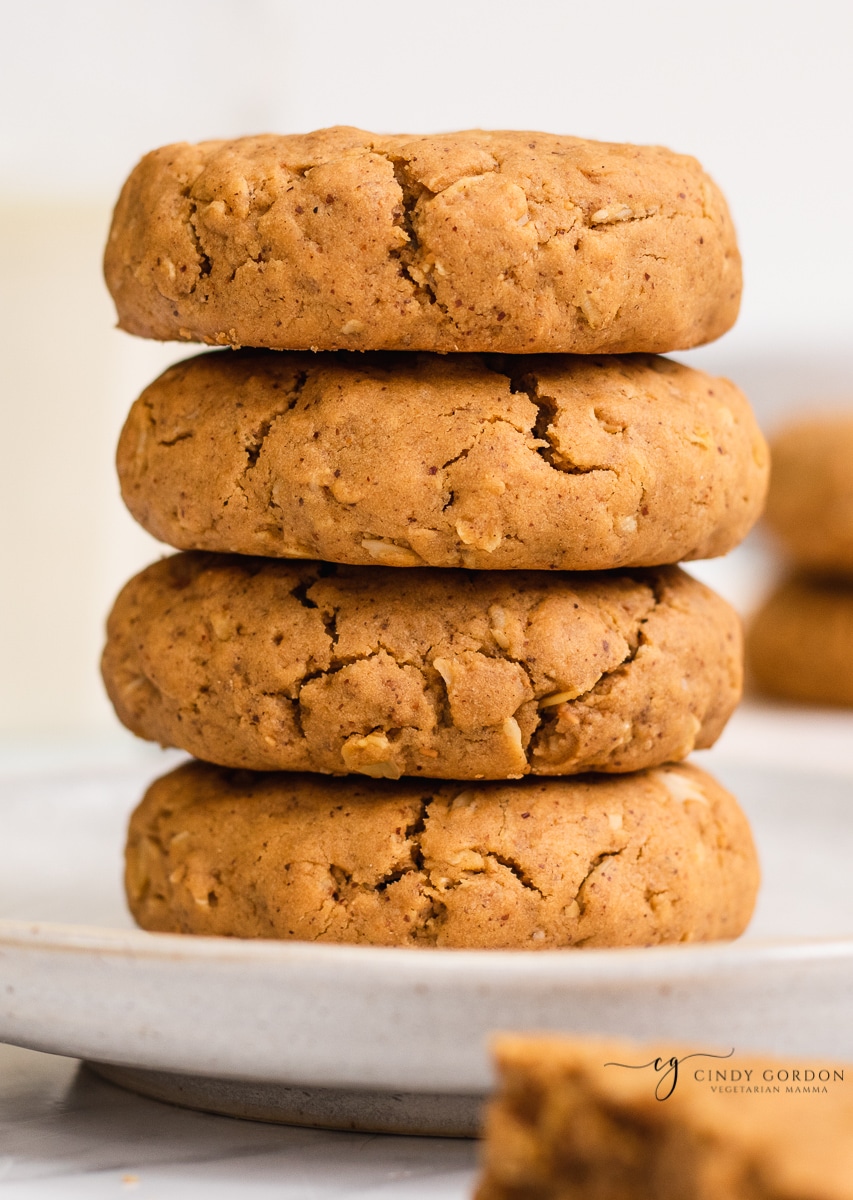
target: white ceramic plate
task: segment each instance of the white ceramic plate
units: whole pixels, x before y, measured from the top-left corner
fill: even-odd
[[[716,775],[738,795],[753,824],[765,874],[757,913],[747,935],[736,943],[625,950],[532,953],[405,950],[150,935],[131,928],[120,891],[120,853],[126,816],[140,794],[151,769],[18,778],[0,801],[0,1041],[105,1063],[105,1073],[155,1094],[212,1108],[317,1123],[465,1132],[472,1120],[470,1098],[480,1097],[490,1085],[487,1042],[495,1029],[557,1029],[840,1058],[853,1060],[853,876],[853,781],[822,775],[741,767],[715,768]],[[366,1111],[394,1098],[398,1114]]]

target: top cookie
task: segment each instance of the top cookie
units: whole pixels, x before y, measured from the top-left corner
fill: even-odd
[[[146,156],[130,175],[118,201],[105,255],[105,275],[124,330],[142,336],[283,349],[317,349],[611,353],[683,349],[712,340],[728,330],[737,316],[741,286],[740,258],[725,200],[695,160],[658,147],[611,144],[539,133],[474,131],[428,136],[380,136],[345,126],[305,135],[267,135],[161,148]]]
[[[773,439],[771,446],[773,468],[765,518],[794,562],[803,569],[853,577],[853,411],[805,418],[788,426]]]

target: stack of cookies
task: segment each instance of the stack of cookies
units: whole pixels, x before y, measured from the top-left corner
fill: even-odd
[[[395,138],[342,127],[314,134],[171,146],[148,155],[132,173],[116,206],[105,270],[124,330],[143,336],[231,347],[178,364],[153,383],[133,406],[117,452],[123,495],[135,518],[181,552],[146,569],[123,589],[110,618],[103,677],[121,720],[138,735],[187,750],[198,759],[154,783],[131,820],[126,881],[133,915],[145,929],[392,945],[523,948],[637,945],[737,936],[751,915],[759,876],[749,826],[732,796],[682,758],[715,740],[740,697],[742,653],[739,619],[723,601],[673,563],[725,553],[743,538],[761,510],[767,475],[767,452],[746,401],[734,385],[653,355],[716,338],[734,322],[740,295],[740,262],[724,198],[694,160],[657,148],[602,144],[538,133],[475,133]]]
[[[766,520],[781,547],[789,568],[787,575],[755,615],[748,636],[748,659],[756,682],[769,693],[799,702],[853,707],[853,412],[803,416],[780,431],[772,442],[773,475],[768,497]]]

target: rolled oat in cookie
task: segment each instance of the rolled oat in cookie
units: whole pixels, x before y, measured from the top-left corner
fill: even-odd
[[[627,772],[673,760],[714,742],[739,699],[742,673],[740,619],[722,599],[676,567],[607,573],[476,572],[339,566],[187,552],[157,562],[126,584],[109,619],[102,674],[120,719],[138,735],[187,750],[201,759],[232,767],[467,779],[573,774],[586,771]]]
[[[607,353],[671,351],[713,340],[735,323],[742,289],[740,259],[728,209],[720,191],[695,160],[660,147],[611,144],[543,133],[471,131],[433,135],[378,135],[345,126],[303,135],[267,135],[162,147],[143,158],[125,183],[116,208],[105,256],[105,274],[123,329],[140,336],[296,350],[397,350]]]
[[[146,929],[198,934],[411,946],[548,949],[577,946],[625,946],[737,937],[750,919],[758,883],[756,855],[747,821],[734,799],[706,774],[690,766],[670,766],[626,777],[469,784],[421,780],[322,779],[315,776],[234,772],[195,761],[154,782],[130,822],[125,886],[134,918]]]
[[[146,529],[175,547],[370,565],[582,570],[654,565],[723,554],[740,542],[759,514],[767,483],[769,455],[745,397],[730,383],[658,357],[450,356],[381,353],[309,355],[256,351],[220,352],[196,357],[169,369],[143,393],[131,410],[119,444],[117,463],[125,502]]]

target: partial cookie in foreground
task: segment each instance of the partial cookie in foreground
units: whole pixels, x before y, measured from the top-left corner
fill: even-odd
[[[117,461],[124,499],[136,519],[154,535],[177,547],[369,565],[582,570],[655,565],[724,554],[740,542],[760,513],[767,482],[769,455],[745,397],[732,384],[664,359],[648,356],[599,358],[401,355],[308,355],[247,351],[200,355],[166,371],[134,404],[120,439]]]
[[[426,136],[376,135],[347,126],[304,135],[268,136],[165,146],[144,157],[126,182],[116,208],[105,256],[105,274],[123,329],[140,336],[297,350],[398,350],[607,353],[684,349],[717,338],[735,323],[741,292],[740,258],[725,199],[695,160],[659,147],[610,144],[542,133],[472,131]]]
[[[685,757],[692,749],[713,744],[740,697],[742,644],[739,618],[722,599],[677,568],[618,573],[476,572],[353,567],[188,552],[151,565],[123,588],[110,617],[102,672],[119,718],[138,735],[188,750],[198,758],[232,767],[362,773],[393,778],[406,774],[458,779],[570,774],[591,770],[626,772]]]
[[[849,1065],[810,1059],[772,1057],[701,1043],[692,1046],[569,1037],[505,1034],[494,1043],[500,1088],[487,1114],[482,1175],[474,1200],[698,1200],[853,1200],[853,1070]]]
[[[853,411],[801,418],[782,429],[772,440],[772,475],[767,501],[766,521],[794,563],[805,570],[845,575],[853,579]]]
[[[576,946],[623,946],[731,938],[741,934],[751,916],[758,884],[758,864],[748,824],[736,801],[709,776],[691,766],[670,766],[626,777],[474,784],[419,780],[381,781],[231,771],[191,762],[155,782],[132,817],[127,848],[126,893],[135,919],[146,929],[201,934],[416,946],[543,949]]]
[[[747,658],[751,673],[760,688],[779,697],[807,703],[853,706],[853,583],[795,576],[781,584],[752,618],[747,635]]]

